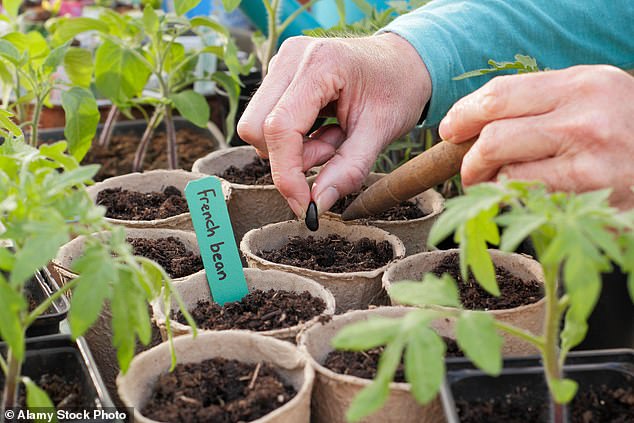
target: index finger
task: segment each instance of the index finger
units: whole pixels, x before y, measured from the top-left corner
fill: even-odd
[[[561,70],[527,74],[499,76],[493,79],[479,89],[457,101],[441,122],[439,128],[439,133],[443,140],[458,143],[472,138],[478,135],[484,126],[496,120],[542,114],[552,111],[558,104],[560,96],[553,95],[553,91],[561,88],[562,80]]]

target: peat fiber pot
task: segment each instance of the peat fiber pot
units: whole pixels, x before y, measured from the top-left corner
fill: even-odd
[[[261,227],[270,223],[275,223],[293,219],[295,216],[285,200],[273,184],[265,185],[248,185],[240,183],[226,182],[230,184],[232,194],[228,204],[229,211],[236,240],[238,244],[248,230]],[[210,175],[222,175],[229,167],[234,166],[239,169],[253,162],[258,157],[253,146],[241,146],[213,152],[204,157],[197,160],[192,167],[192,171]]]
[[[291,384],[297,392],[293,398],[282,406],[252,423],[308,423],[310,419],[310,399],[314,378],[314,371],[303,354],[293,344],[246,331],[221,331],[217,332],[201,332],[195,339],[190,334],[173,339],[178,363],[195,363],[214,358],[234,359],[246,363],[266,362],[272,364],[284,381]],[[144,423],[153,421],[143,416],[141,412],[150,397],[157,378],[170,369],[171,359],[168,343],[164,343],[140,354],[134,358],[127,373],[117,378],[117,385],[120,397],[126,406],[134,409],[134,421]]]
[[[422,280],[424,274],[432,271],[447,257],[458,253],[458,249],[446,250],[421,253],[414,255],[390,264],[383,277],[383,286],[387,292],[393,283],[404,280]],[[533,303],[512,308],[496,310],[487,310],[498,320],[526,330],[534,334],[540,334],[542,330],[545,312],[545,298],[541,299]],[[527,256],[513,253],[505,253],[498,250],[490,249],[489,252],[495,265],[504,269],[516,276],[523,282],[536,281],[542,285],[544,280],[541,266],[538,262]],[[502,351],[505,356],[521,356],[538,353],[531,344],[502,332],[504,340]]]
[[[311,236],[316,239],[322,239],[334,234],[338,235],[351,242],[355,242],[365,238],[378,242],[387,241],[392,249],[392,260],[403,257],[405,253],[405,248],[400,240],[396,236],[376,227],[360,225],[346,225],[341,222],[327,219],[321,219],[319,230],[315,232],[310,231],[302,221],[289,221],[271,224],[259,229],[253,229],[246,234],[240,244],[240,250],[246,259],[248,266],[265,270],[274,269],[305,276],[319,283],[330,291],[334,296],[336,304],[336,313],[340,313],[354,309],[366,309],[370,304],[382,301],[383,290],[381,284],[381,278],[388,264],[372,270],[338,273],[320,271],[272,262],[263,258],[259,255],[262,251],[278,249],[288,244],[290,238],[296,237],[305,238]]]
[[[115,401],[117,401],[115,380],[119,370],[116,352],[112,344],[111,309],[107,304],[102,310],[97,320],[84,336],[102,376],[104,381]],[[53,261],[53,266],[59,276],[62,285],[78,276],[70,270],[73,260],[82,255],[85,242],[85,237],[78,237],[60,248],[57,256]],[[198,243],[194,232],[170,229],[154,228],[145,228],[141,229],[125,228],[128,238],[140,238],[155,239],[169,237],[173,237],[179,240],[191,251],[199,253]],[[172,279],[175,284],[181,283],[185,278]],[[153,334],[153,341],[161,337],[157,334]],[[196,274],[204,275],[204,270],[200,270]]]
[[[180,170],[153,170],[142,173],[134,173],[113,177],[97,183],[87,189],[90,196],[96,202],[99,192],[108,189],[120,188],[124,190],[134,191],[142,193],[161,192],[167,187],[172,186],[178,189],[184,199],[184,190],[188,182],[202,178],[206,175]],[[132,228],[163,228],[193,230],[193,228],[189,211],[168,217],[151,220],[127,220],[107,218],[109,222]],[[222,181],[224,200],[228,202],[232,191],[227,182]]]
[[[342,328],[350,324],[379,316],[397,318],[403,316],[413,308],[401,307],[380,307],[372,310],[352,311],[335,317],[325,324],[316,324],[309,327],[300,334],[298,341],[299,349],[307,354],[316,372],[316,378],[311,405],[311,414],[313,423],[346,422],[345,415],[352,401],[361,390],[373,382],[372,380],[334,372],[324,366],[328,354],[333,351],[331,340]],[[380,423],[435,423],[444,421],[444,416],[439,397],[424,406],[417,403],[411,394],[409,384],[391,382],[389,398],[381,409],[361,421],[365,423],[375,422]],[[439,320],[431,324],[441,336],[446,336],[449,332],[447,320]]]
[[[326,307],[322,313],[309,321],[291,327],[258,332],[262,335],[271,336],[281,340],[293,342],[301,329],[317,321],[326,316],[333,316],[335,309],[335,301],[333,295],[321,285],[309,279],[297,275],[276,270],[244,269],[249,292],[256,290],[266,291],[271,290],[301,293],[306,291],[314,297],[319,298],[325,303]],[[205,273],[198,273],[175,285],[175,289],[181,297],[189,312],[191,312],[200,300],[213,300],[211,295]],[[153,303],[154,320],[159,328],[163,339],[167,341],[166,318],[163,301],[157,301]],[[170,322],[172,332],[175,336],[193,333],[191,327],[181,323],[171,317]],[[171,310],[177,310],[177,301],[172,299]]]
[[[397,236],[403,243],[406,249],[406,255],[411,255],[421,252],[428,251],[427,242],[428,236],[432,226],[435,222],[440,214],[444,209],[444,197],[432,188],[408,200],[412,203],[425,215],[421,217],[410,219],[397,219],[387,220],[383,218],[369,218],[345,222],[348,224],[368,224],[385,230]],[[379,173],[370,173],[363,183],[364,186],[370,186],[386,175]],[[340,219],[340,214],[333,212],[326,212],[325,214],[336,219]]]

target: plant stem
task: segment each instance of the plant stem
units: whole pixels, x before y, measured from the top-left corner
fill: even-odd
[[[528,342],[533,345],[538,349],[543,350],[544,346],[544,341],[543,339],[512,325],[510,325],[498,320],[495,320],[495,326],[499,329],[508,333],[514,336]]]
[[[117,121],[120,114],[120,111],[117,106],[113,104],[108,114],[107,118],[105,122],[98,140],[98,145],[107,148],[109,145],[111,140],[115,122]]]
[[[559,350],[558,345],[561,310],[559,306],[558,291],[558,266],[554,265],[544,266],[544,271],[546,308],[544,320],[544,328],[543,332],[544,340],[544,346],[542,350],[542,356],[545,374],[550,391],[552,392],[552,381],[562,378],[562,370],[559,364]],[[563,423],[565,420],[565,405],[556,403],[555,397],[551,393],[552,411],[552,415],[554,423]]]
[[[266,49],[262,58],[262,79],[267,75],[269,63],[276,49],[279,35],[277,25],[277,14],[279,6],[279,0],[273,0],[270,8],[267,8],[268,16],[268,33]]]
[[[30,145],[37,146],[38,142],[38,130],[40,118],[41,113],[43,105],[41,101],[38,98],[34,107],[33,118],[31,124]]]
[[[10,347],[7,353],[7,371],[5,379],[5,384],[3,392],[2,409],[2,418],[4,421],[5,411],[15,407],[17,400],[17,389],[19,382],[21,363],[14,355]]]
[[[141,171],[143,167],[143,163],[147,148],[152,138],[155,128],[160,120],[162,113],[162,106],[157,106],[145,130],[138,147],[135,155],[132,167],[132,172],[137,172]]]
[[[176,145],[176,133],[172,113],[172,108],[168,105],[166,108],[164,120],[165,122],[167,143],[167,147],[168,165],[169,169],[178,169],[178,159]]]

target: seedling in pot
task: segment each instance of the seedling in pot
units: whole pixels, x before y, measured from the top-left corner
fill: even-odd
[[[53,45],[36,30],[25,33],[15,31],[4,35],[0,41],[0,79],[5,88],[4,103],[9,105],[8,110],[14,112],[21,128],[28,131],[30,145],[38,145],[38,133],[42,111],[45,106],[50,107],[51,93],[55,90],[61,91],[61,102],[65,113],[66,125],[64,131],[70,153],[80,161],[88,150],[96,130],[100,115],[94,95],[90,90],[90,75],[92,71],[92,55],[88,50],[71,46],[69,42]],[[70,80],[70,84],[61,80],[57,73],[58,69],[62,64]]]
[[[610,270],[612,260],[630,274],[630,294],[634,300],[634,213],[618,211],[608,205],[609,190],[579,194],[549,193],[541,183],[503,181],[498,184],[487,183],[472,187],[466,195],[448,201],[446,211],[435,224],[430,234],[430,243],[434,244],[455,232],[454,240],[460,244],[461,271],[464,279],[470,269],[484,289],[494,295],[499,295],[493,265],[487,250],[489,243],[505,251],[514,251],[523,239],[529,236],[535,246],[536,256],[544,271],[546,310],[542,335],[537,335],[498,321],[484,311],[465,311],[460,307],[457,288],[452,278],[445,274],[442,278],[427,274],[422,282],[400,282],[391,287],[390,295],[401,303],[423,307],[401,319],[382,319],[347,327],[338,334],[334,342],[336,348],[360,350],[386,345],[375,381],[356,398],[349,411],[350,420],[356,421],[380,407],[387,397],[388,387],[401,354],[405,350],[405,373],[415,398],[422,403],[430,401],[437,393],[444,373],[443,346],[436,335],[426,325],[434,319],[447,317],[456,319],[457,342],[467,357],[488,374],[499,375],[502,366],[500,330],[532,344],[541,354],[546,379],[553,401],[553,416],[556,423],[565,421],[565,405],[574,397],[578,383],[562,375],[562,367],[569,351],[583,340],[587,330],[587,319],[595,305],[601,289],[601,273]],[[503,204],[511,210],[497,217]]]
[[[39,146],[39,150],[24,143],[23,136],[19,128],[10,121],[11,115],[4,111],[0,113],[0,135],[5,139],[0,148],[0,219],[3,229],[1,237],[11,241],[12,247],[0,246],[0,336],[8,344],[6,357],[0,359],[0,366],[5,376],[2,407],[6,410],[15,406],[19,384],[25,384],[28,408],[41,407],[51,409],[53,405],[44,391],[28,378],[21,376],[21,366],[25,358],[25,330],[61,296],[72,293],[68,318],[72,337],[81,336],[97,319],[105,302],[109,302],[112,312],[113,340],[122,372],[127,370],[133,355],[137,337],[143,343],[150,342],[151,328],[147,308],[148,301],[163,295],[162,300],[170,304],[172,285],[164,270],[150,260],[132,255],[130,247],[125,241],[123,229],[109,225],[104,218],[102,208],[94,205],[86,191],[86,186],[97,170],[97,166],[79,166],[75,158],[64,153],[67,146],[65,142]],[[24,285],[36,271],[48,264],[62,244],[79,235],[86,235],[86,246],[83,255],[74,261],[71,270],[79,276],[68,282],[32,310],[28,310]],[[90,236],[97,231],[106,231],[107,237]],[[191,323],[191,317],[182,309]]]
[[[175,130],[173,116],[175,110],[192,123],[203,128],[207,127],[210,113],[208,104],[202,95],[189,88],[196,81],[212,80],[222,86],[230,93],[239,93],[239,74],[253,64],[240,65],[235,56],[237,51],[227,29],[210,18],[201,16],[189,20],[182,15],[196,6],[197,2],[181,2],[175,2],[175,15],[158,13],[150,6],[145,7],[141,16],[121,15],[109,10],[102,10],[99,20],[88,18],[69,18],[60,20],[55,27],[54,40],[63,43],[86,31],[97,31],[102,44],[97,48],[95,58],[95,83],[97,90],[115,105],[107,119],[99,140],[100,145],[107,146],[112,135],[112,129],[119,112],[129,115],[133,106],[144,113],[143,105],[154,108],[138,147],[133,164],[133,171],[142,170],[144,156],[155,129],[163,121],[166,129],[168,163],[170,170],[178,167]],[[224,39],[224,46],[210,45],[191,51],[186,50],[177,38],[192,32],[204,38],[205,31],[211,31]],[[208,75],[196,76],[195,69],[199,56],[210,53],[231,64],[229,74],[218,72]],[[148,83],[152,78],[159,87],[148,90]],[[237,109],[237,94],[229,98]],[[234,125],[232,121],[227,123],[228,130],[233,130]],[[229,120],[235,119],[235,114],[227,116]]]

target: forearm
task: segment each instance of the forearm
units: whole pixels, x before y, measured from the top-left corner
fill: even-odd
[[[382,31],[395,32],[410,42],[416,49],[426,65],[432,80],[432,95],[425,125],[430,126],[436,125],[455,101],[488,82],[494,75],[483,76],[454,82],[453,77],[473,69],[486,67],[488,58],[499,61],[512,60],[514,55],[519,53],[535,57],[539,66],[558,69],[578,64],[610,64],[626,69],[634,68],[634,48],[631,42],[631,25],[634,18],[634,3],[630,0],[590,0],[575,2],[560,0],[515,0],[511,2],[496,0],[435,0],[423,8],[395,20]]]

